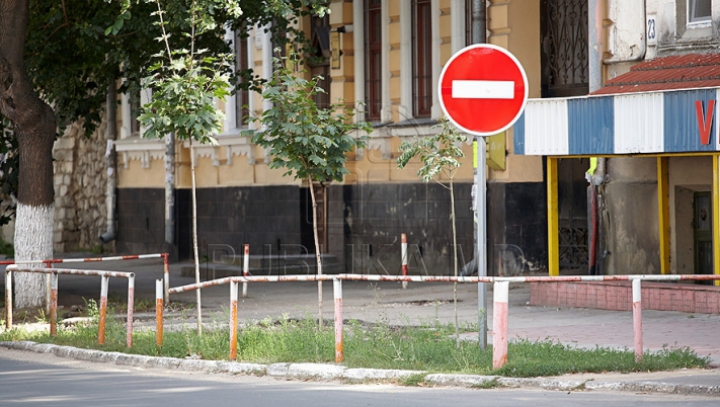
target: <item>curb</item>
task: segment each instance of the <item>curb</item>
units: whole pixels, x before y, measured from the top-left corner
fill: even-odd
[[[10,349],[40,353],[50,353],[59,357],[101,363],[113,363],[118,365],[158,369],[175,369],[213,374],[235,374],[265,376],[288,379],[328,381],[333,380],[346,380],[350,382],[396,380],[424,374],[424,382],[432,386],[448,386],[483,389],[500,387],[515,388],[531,388],[562,391],[581,391],[586,390],[655,393],[720,397],[720,384],[715,386],[697,385],[683,385],[646,381],[592,381],[562,380],[547,378],[513,378],[498,376],[468,375],[460,374],[426,374],[422,371],[356,368],[347,368],[339,365],[306,363],[276,363],[268,365],[251,363],[145,356],[85,349],[51,344],[40,344],[30,341],[0,342],[0,346]]]

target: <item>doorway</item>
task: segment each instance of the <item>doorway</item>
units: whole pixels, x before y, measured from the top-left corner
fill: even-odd
[[[710,192],[695,192],[693,202],[693,231],[694,253],[694,272],[697,274],[713,274],[713,256],[712,233],[712,201]]]

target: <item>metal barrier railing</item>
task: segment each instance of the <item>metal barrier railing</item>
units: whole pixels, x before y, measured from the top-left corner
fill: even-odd
[[[720,275],[621,275],[599,276],[574,276],[482,277],[416,276],[360,275],[343,274],[339,275],[301,275],[228,277],[166,289],[167,295],[181,293],[209,287],[230,284],[230,345],[229,356],[231,360],[237,358],[238,290],[240,283],[304,282],[333,281],[335,337],[335,360],[339,363],[344,360],[342,304],[342,281],[356,281],[417,283],[430,282],[453,283],[494,283],[493,368],[497,369],[507,363],[507,334],[509,283],[597,281],[632,281],[632,289],[634,336],[634,348],[636,362],[641,362],[643,356],[641,286],[641,281],[685,281],[689,280],[712,281],[720,281]],[[132,318],[134,287],[134,273],[105,271],[40,268],[33,268],[10,266],[6,271],[6,324],[9,329],[12,325],[12,272],[31,272],[51,274],[53,278],[52,291],[51,334],[55,334],[57,303],[57,274],[86,275],[102,276],[99,341],[102,345],[104,338],[104,328],[107,298],[107,286],[109,277],[121,277],[128,278],[128,302],[127,347],[132,346]],[[163,343],[163,286],[167,287],[167,281],[156,280],[156,341],[159,346]]]
[[[689,280],[720,281],[720,275],[620,275],[598,276],[573,276],[483,277],[416,276],[357,275],[341,274],[343,275],[296,275],[253,277],[230,277],[170,288],[168,294],[175,294],[218,285],[231,284],[230,301],[230,360],[235,359],[237,355],[237,295],[239,283],[300,282],[333,281],[335,336],[335,359],[338,364],[344,360],[342,304],[342,281],[357,281],[417,283],[428,282],[457,283],[494,283],[493,333],[493,368],[497,369],[507,363],[508,327],[508,309],[509,283],[597,281],[632,281],[633,298],[634,346],[636,362],[641,362],[643,357],[642,328],[641,285],[642,280],[651,281],[684,281]],[[162,332],[162,317],[160,309],[156,315],[157,332]],[[156,338],[158,346],[162,344],[162,334]],[[158,300],[161,304],[162,299],[158,296]]]
[[[58,278],[59,274],[68,275],[101,276],[101,294],[99,311],[98,344],[105,344],[105,331],[107,311],[107,302],[109,277],[128,278],[127,313],[127,336],[126,341],[127,347],[132,347],[133,306],[134,302],[134,287],[135,273],[110,271],[44,268],[20,267],[16,265],[9,265],[5,272],[5,278],[6,288],[5,292],[6,304],[6,329],[11,329],[13,324],[12,317],[13,302],[12,291],[12,274],[16,272],[38,273],[50,275],[51,279],[50,326],[50,332],[52,336],[56,336],[57,332]]]
[[[163,274],[165,299],[169,302],[168,296],[169,282],[169,253],[155,253],[153,254],[130,255],[101,257],[79,258],[47,259],[48,260],[36,260],[20,261],[21,264],[42,264],[48,268],[52,268],[52,264],[73,263],[79,263],[98,262],[132,260],[163,258]],[[51,284],[48,280],[46,303],[50,303]],[[12,265],[16,264],[16,260],[1,260],[0,265]]]

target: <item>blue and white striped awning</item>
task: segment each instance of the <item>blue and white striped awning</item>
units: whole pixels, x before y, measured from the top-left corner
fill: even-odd
[[[719,104],[717,87],[699,89],[580,97],[576,98],[530,99],[523,114],[514,125],[514,153],[520,155],[542,155],[551,156],[652,154],[720,151],[717,120]]]

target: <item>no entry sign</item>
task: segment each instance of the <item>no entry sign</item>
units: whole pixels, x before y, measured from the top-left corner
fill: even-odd
[[[514,56],[502,48],[488,44],[475,44],[462,49],[451,57],[442,70],[439,82],[439,93],[442,109],[452,123],[465,132],[480,136],[490,136],[501,132],[513,125],[522,112],[527,101],[528,91],[527,77],[521,65]]]

